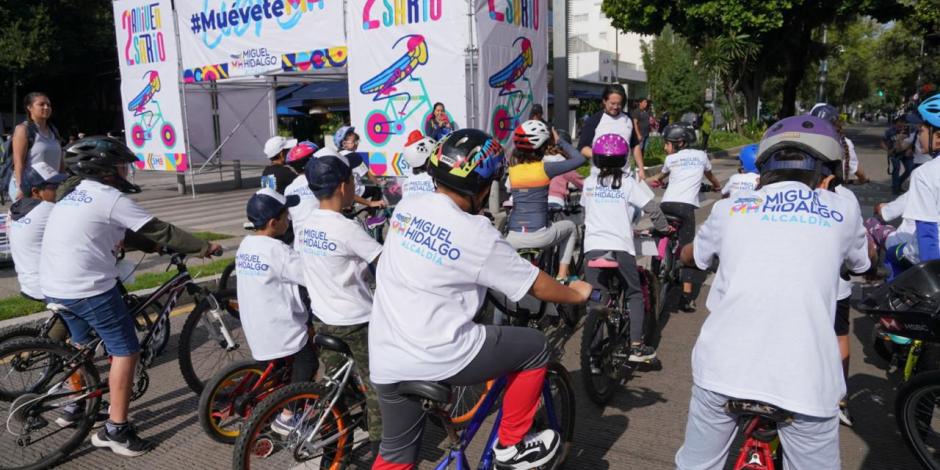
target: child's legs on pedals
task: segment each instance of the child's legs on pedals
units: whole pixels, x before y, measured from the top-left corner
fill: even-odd
[[[622,278],[625,282],[625,293],[630,314],[630,339],[633,344],[641,343],[643,339],[644,324],[645,318],[645,307],[639,274],[634,256],[622,251],[616,251],[615,257],[619,265],[619,270]]]

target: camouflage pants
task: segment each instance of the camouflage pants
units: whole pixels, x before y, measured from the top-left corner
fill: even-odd
[[[374,442],[380,442],[382,437],[382,428],[379,405],[376,392],[369,380],[368,331],[368,323],[358,325],[342,326],[334,326],[316,322],[315,327],[317,332],[342,339],[349,347],[356,362],[356,371],[362,380],[366,388],[366,403],[368,419],[368,425],[369,441]],[[342,355],[324,349],[320,349],[320,358],[325,367],[325,373],[329,374],[346,362]]]

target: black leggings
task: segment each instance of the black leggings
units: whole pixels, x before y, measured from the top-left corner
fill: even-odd
[[[492,379],[515,372],[544,368],[549,360],[549,351],[544,335],[539,331],[531,328],[487,325],[484,345],[474,359],[461,371],[442,382],[452,385],[461,386],[477,385]],[[420,401],[398,394],[398,384],[373,384],[378,393],[383,425],[383,435],[380,448],[380,455],[387,462],[404,464],[417,463],[426,417]]]
[[[314,380],[316,374],[319,366],[319,361],[315,346],[311,337],[305,345],[298,351],[291,356],[293,361],[291,372],[291,383],[295,383],[306,382]]]
[[[695,214],[696,206],[688,203],[672,202],[664,202],[659,206],[664,214],[678,217],[681,221],[681,226],[678,232],[678,241],[681,246],[694,242],[695,234]],[[703,280],[704,282],[705,272],[692,267],[682,267],[680,273],[683,282],[689,282],[693,284],[693,298],[697,297],[698,291]]]
[[[634,256],[624,251],[613,251],[614,256],[619,265],[618,270],[621,278],[625,285],[625,294],[630,317],[630,341],[639,343],[643,338],[645,315],[645,305],[643,297],[641,281]],[[585,266],[585,281],[597,288],[607,288],[609,281],[609,271]],[[602,257],[606,252],[593,250],[585,253],[585,259],[590,260]]]

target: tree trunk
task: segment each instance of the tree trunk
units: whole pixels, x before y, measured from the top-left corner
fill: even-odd
[[[788,49],[785,74],[785,80],[783,88],[782,105],[781,116],[791,116],[795,114],[796,99],[799,86],[803,79],[805,71],[805,67],[812,43],[812,29],[808,27],[804,26],[799,38],[799,45]]]

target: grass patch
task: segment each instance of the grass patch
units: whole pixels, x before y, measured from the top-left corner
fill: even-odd
[[[4,320],[40,312],[45,310],[45,303],[29,300],[17,295],[0,299],[0,320]],[[154,272],[144,273],[136,276],[135,282],[125,287],[131,292],[144,289],[158,287],[171,278],[177,273],[174,269],[169,272]],[[191,276],[196,279],[221,273],[234,258],[223,258],[203,264],[197,264],[193,263],[188,266]]]
[[[715,131],[710,135],[708,152],[718,151],[750,144],[757,142],[755,140],[742,134],[720,131]]]
[[[214,232],[206,231],[202,231],[198,232],[193,232],[192,235],[201,240],[206,241],[211,241],[222,240],[226,239],[233,238],[233,235],[227,234],[223,234]]]

